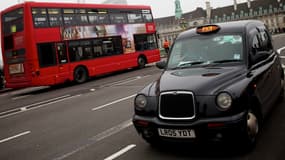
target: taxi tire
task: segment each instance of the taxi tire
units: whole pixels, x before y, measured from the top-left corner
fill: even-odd
[[[245,132],[245,136],[243,140],[244,145],[245,143],[245,148],[246,150],[250,150],[255,146],[257,137],[259,135],[260,127],[261,122],[260,117],[257,113],[258,112],[251,109],[250,109],[247,114],[247,124]]]

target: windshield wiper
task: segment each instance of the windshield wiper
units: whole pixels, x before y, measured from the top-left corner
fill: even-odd
[[[241,62],[241,60],[233,59],[226,59],[228,60],[223,60],[213,61],[210,63],[222,63],[235,62]]]
[[[208,62],[206,61],[183,61],[179,63],[177,67],[171,68],[172,69],[181,69],[190,67],[195,65],[204,64]]]

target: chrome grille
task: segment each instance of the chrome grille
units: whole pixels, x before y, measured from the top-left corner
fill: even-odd
[[[169,92],[162,92],[159,98],[159,117],[163,119],[176,120],[189,120],[195,118],[195,108],[194,97],[192,92],[180,91],[173,91]]]

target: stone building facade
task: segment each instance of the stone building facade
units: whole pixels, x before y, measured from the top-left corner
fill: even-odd
[[[206,9],[201,8],[197,8],[194,11],[183,14],[181,19],[178,20],[173,16],[166,17],[155,19],[157,30],[160,38],[159,39],[160,42],[159,45],[161,47],[164,40],[167,39],[172,43],[179,33],[187,29],[196,27],[200,25],[211,23],[217,23],[231,21],[250,19],[258,19],[264,22],[272,33],[276,33],[285,32],[285,0],[247,0],[247,2],[241,3],[237,3],[237,0],[233,0],[233,5],[218,8],[214,8],[214,9],[210,6],[210,2],[206,1]]]

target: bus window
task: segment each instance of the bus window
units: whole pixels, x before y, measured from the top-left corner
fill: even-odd
[[[70,41],[68,45],[68,47],[69,57],[71,62],[78,61],[80,60],[80,56],[78,50],[79,45],[79,41]]]
[[[153,18],[150,10],[142,10],[144,21],[145,22],[153,22]]]
[[[114,55],[118,54],[122,54],[123,52],[122,42],[122,38],[119,36],[115,37],[111,37],[107,39],[106,38],[102,40],[102,45],[103,55],[106,56]]]
[[[92,46],[91,45],[91,40],[84,40],[80,42],[80,43],[82,47],[82,53],[83,51],[81,59],[89,59],[93,58]]]
[[[76,18],[75,18],[76,16],[74,10],[75,9],[63,9],[63,15],[64,25],[76,25]]]
[[[50,8],[48,10],[49,24],[51,27],[56,26],[61,26],[62,24],[62,18],[61,11],[60,9]]]
[[[57,64],[56,61],[56,56],[55,52],[54,43],[44,43],[42,44],[38,44],[38,51],[39,65],[40,67],[44,67],[53,66]]]
[[[57,50],[58,60],[59,64],[63,64],[68,63],[66,51],[65,44],[63,43],[57,43],[56,46],[57,44],[56,48]]]
[[[23,31],[24,27],[23,14],[23,9],[21,8],[14,11],[9,12],[3,15],[2,20],[3,25],[3,29],[4,35],[8,35],[12,33]]]
[[[91,24],[109,24],[110,22],[107,10],[101,9],[87,9],[88,17],[90,25]]]
[[[134,37],[135,43],[135,47],[137,51],[150,50],[155,49],[157,48],[157,44],[156,39],[154,34],[142,34],[138,35],[135,35]]]
[[[136,14],[130,13],[132,14],[128,14],[128,19],[129,23],[142,23],[143,21],[143,19],[142,14]]]
[[[127,23],[127,19],[126,14],[110,14],[110,19],[111,23],[118,24],[123,24]]]
[[[105,56],[113,55],[112,54],[114,51],[114,47],[112,41],[108,39],[106,39],[102,41],[102,45],[103,53]]]
[[[103,53],[102,48],[102,40],[100,39],[93,39],[93,55],[94,53],[93,57],[98,57],[102,56]]]
[[[78,26],[78,24],[85,25],[83,24],[88,24],[88,19],[87,14],[85,9],[75,9],[75,22],[76,20]]]
[[[123,51],[122,40],[121,36],[115,36],[117,37],[113,37],[112,39],[114,46],[114,53],[112,54],[123,54]]]
[[[98,24],[110,24],[109,16],[106,14],[98,14],[98,20],[97,18],[98,22],[97,20]]]
[[[32,10],[34,25],[36,27],[47,27],[49,26],[48,23],[47,13],[46,8],[33,8]]]

